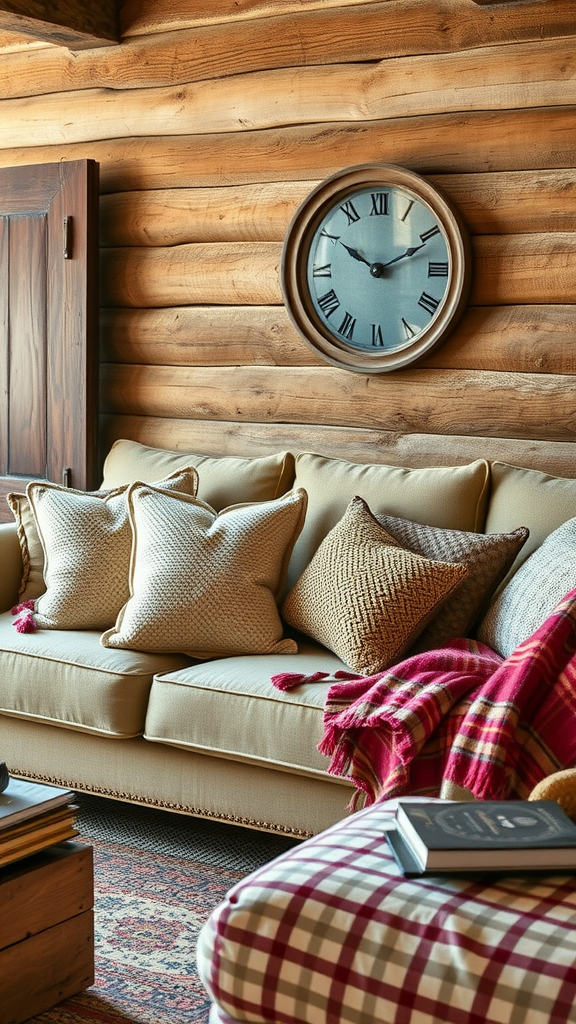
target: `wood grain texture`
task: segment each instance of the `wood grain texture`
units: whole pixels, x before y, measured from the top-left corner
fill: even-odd
[[[216,5],[209,0],[125,0],[121,7],[121,26],[123,36],[144,35],[162,31],[175,31],[184,27],[198,28],[210,24],[219,25],[264,19],[268,20],[280,14],[295,20],[322,11],[337,17],[342,8],[360,21],[370,13],[372,7],[386,8],[388,41],[391,52],[426,52],[452,50],[481,45],[488,41],[518,40],[536,38],[547,34],[569,34],[574,28],[573,8],[569,0],[556,0],[543,12],[541,0],[524,1],[521,5],[506,4],[489,11],[483,11],[466,0],[389,0],[385,3],[368,3],[364,0],[247,0],[222,0]]]
[[[569,40],[564,39],[451,54],[382,61],[378,64],[347,64],[305,68],[301,67],[253,73],[248,78],[236,76],[165,88],[123,90],[95,89],[30,98],[7,100],[3,103],[2,146],[11,147],[27,146],[32,136],[36,145],[52,145],[127,137],[129,124],[138,124],[140,133],[146,136],[214,134],[281,127],[297,121],[300,125],[349,121],[359,124],[383,118],[410,117],[458,111],[523,109],[538,106],[568,106],[576,103],[576,53]]]
[[[126,247],[103,250],[101,256],[101,304],[110,306],[149,307],[214,303],[239,305],[282,304],[282,296],[279,273],[282,254],[282,242],[234,242],[230,243],[195,243],[166,247]],[[476,236],[472,239],[474,274],[469,305],[522,304],[547,302],[569,303],[576,292],[576,234],[575,233]]]
[[[100,204],[100,239],[103,246],[160,246],[194,242],[239,241],[281,241],[298,206],[319,182],[315,180],[208,188],[162,189],[104,195]],[[442,189],[458,208],[471,232],[479,234],[504,234],[522,232],[576,231],[576,169],[555,170],[455,175],[429,175],[431,182]]]
[[[101,314],[101,358],[105,362],[182,366],[229,366],[233,365],[278,366],[325,366],[324,362],[293,327],[283,306],[191,306],[156,309],[102,309]],[[576,304],[556,305],[535,305],[470,307],[446,342],[421,364],[429,367],[559,374],[573,374],[576,366]]]
[[[212,25],[132,38],[129,46],[113,47],[103,52],[71,51],[63,47],[38,48],[28,53],[25,65],[10,39],[0,45],[4,73],[2,94],[5,99],[99,88],[121,91],[142,88],[171,87],[199,81],[282,68],[295,68],[385,60],[392,82],[406,73],[413,89],[421,92],[426,85],[414,81],[412,55],[419,37],[422,67],[444,76],[461,61],[470,68],[474,59],[474,53],[456,55],[459,51],[481,47],[477,60],[490,69],[498,59],[499,43],[512,42],[510,26],[504,32],[501,19],[494,33],[469,32],[451,51],[441,14],[430,5],[388,3],[363,4],[360,11],[350,7],[301,11],[296,19],[292,14]],[[566,31],[566,15],[553,24],[548,19],[541,32],[523,35],[526,42],[557,38],[559,48]],[[514,32],[514,42],[521,43],[523,32]],[[415,26],[411,35],[406,30],[406,19]],[[487,46],[495,46],[493,58],[487,52]],[[438,59],[444,54],[444,64]]]
[[[287,424],[159,418],[127,415],[103,415],[102,420],[102,436],[107,450],[116,439],[126,438],[154,447],[205,454],[258,457],[284,450],[315,452],[329,457],[364,463],[422,466],[466,464],[479,458],[504,461],[514,465],[540,469],[551,474],[576,478],[576,441],[558,441],[462,435],[403,433],[376,429],[302,424]]]
[[[449,458],[451,437],[490,435],[510,453],[518,451],[513,439],[523,435],[531,457],[547,437],[570,449],[574,432],[576,248],[576,31],[573,0],[478,5],[468,0],[228,0],[126,0],[122,5],[123,46],[68,53],[63,47],[21,47],[5,36],[3,97],[0,101],[0,166],[89,158],[100,163],[102,439],[125,426],[145,438],[206,438],[216,451],[248,441],[257,449],[290,438],[328,437],[336,452],[396,450],[415,455],[404,434],[430,434],[443,457]],[[278,281],[282,242],[295,209],[320,179],[349,165],[365,162],[394,162],[430,177],[459,208],[473,238],[474,280],[467,309],[450,337],[419,366],[369,379],[328,365],[299,336],[284,310]]]
[[[102,371],[102,410],[109,413],[190,419],[299,423],[379,428],[384,430],[448,434],[472,434],[569,441],[576,439],[576,408],[572,378],[550,374],[499,373],[475,371],[410,369],[371,377],[333,368],[235,367],[203,368],[107,365]]]
[[[124,248],[103,250],[101,257],[101,299],[103,304],[113,306],[148,307],[212,303],[219,304],[263,304],[281,302],[279,275],[281,248],[279,243],[192,244],[162,248]]]
[[[142,309],[106,308],[101,311],[101,357],[104,362],[137,363],[156,365],[313,365],[324,365],[323,361],[304,342],[292,325],[284,306],[196,306]]]
[[[70,145],[0,148],[0,166],[16,166],[46,162],[57,157],[63,160],[90,158],[100,162],[101,193],[157,188],[207,187],[275,181],[318,180],[351,164],[375,161],[395,162],[424,174],[445,174],[569,167],[576,165],[576,106],[510,111],[436,115],[331,125],[297,126],[259,131],[192,136],[130,138]]]

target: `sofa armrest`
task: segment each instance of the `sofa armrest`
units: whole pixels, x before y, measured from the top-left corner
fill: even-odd
[[[0,611],[7,611],[16,604],[18,599],[18,593],[23,569],[20,546],[15,522],[0,524]]]

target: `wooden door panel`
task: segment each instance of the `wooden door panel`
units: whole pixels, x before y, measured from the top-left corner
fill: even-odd
[[[3,497],[11,490],[23,490],[29,479],[43,478],[87,490],[98,485],[97,423],[98,405],[98,165],[92,159],[51,164],[0,169],[0,521],[10,521],[12,515]]]
[[[10,476],[46,477],[46,281],[46,242],[47,228],[45,216],[13,217],[9,223],[8,255],[9,263],[9,336],[11,340],[9,353],[8,446],[8,460],[3,470]],[[26,262],[21,258],[20,253],[26,253]]]

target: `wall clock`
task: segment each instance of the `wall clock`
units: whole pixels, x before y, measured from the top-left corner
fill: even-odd
[[[288,229],[283,246],[281,278],[284,303],[296,328],[321,356],[342,368],[365,373],[380,373],[410,365],[444,341],[466,306],[471,276],[471,252],[469,238],[457,211],[436,187],[415,172],[390,164],[365,164],[348,168],[322,181],[300,205]]]

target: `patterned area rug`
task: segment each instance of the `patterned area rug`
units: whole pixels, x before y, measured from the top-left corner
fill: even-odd
[[[295,845],[294,840],[237,827],[124,804],[93,797],[80,796],[79,839],[90,842],[94,850],[95,898],[95,986],[33,1019],[33,1024],[208,1024],[209,1001],[195,969],[196,936],[205,920],[237,879]]]

